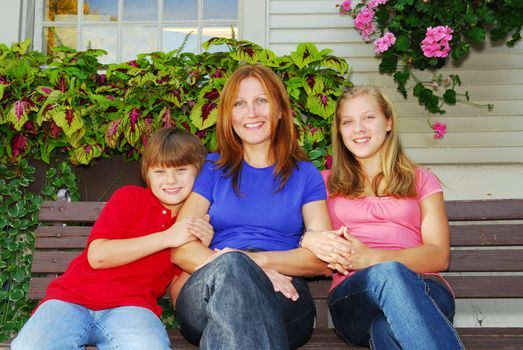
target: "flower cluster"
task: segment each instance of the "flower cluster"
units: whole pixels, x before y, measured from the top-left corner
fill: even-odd
[[[431,126],[434,131],[434,136],[433,134],[434,139],[440,140],[444,137],[447,132],[447,125],[444,123],[437,121]]]
[[[376,54],[380,54],[388,50],[391,46],[395,44],[396,40],[396,38],[392,32],[388,32],[381,38],[377,39],[374,43],[374,50]]]
[[[447,26],[438,26],[434,27],[430,27],[427,29],[425,37],[421,43],[421,46],[424,56],[429,58],[434,57],[442,58],[447,57],[451,49],[449,43],[452,39],[453,29]]]
[[[478,104],[470,101],[468,92],[458,91],[462,81],[458,75],[452,74],[446,79],[441,78],[437,81],[419,77],[417,72],[429,69],[435,72],[445,66],[448,60],[462,60],[468,56],[473,43],[481,44],[485,42],[488,34],[491,42],[506,42],[507,47],[512,47],[522,39],[521,30],[523,26],[523,1],[465,0],[340,0],[337,6],[341,15],[352,18],[355,27],[360,33],[364,41],[373,43],[374,51],[380,60],[379,73],[390,75],[396,84],[398,92],[405,98],[411,93],[428,112],[428,117],[446,113],[444,106],[453,106],[458,102],[481,108],[493,109],[492,104]],[[435,126],[429,121],[437,139],[441,139],[446,132],[441,123]]]

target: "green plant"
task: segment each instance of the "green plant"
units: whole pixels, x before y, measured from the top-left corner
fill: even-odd
[[[66,162],[61,162],[57,168],[50,168],[46,174],[46,184],[41,195],[33,194],[28,190],[28,186],[35,181],[35,168],[29,165],[26,159],[23,159],[15,165],[0,164],[0,306],[0,342],[4,341],[20,329],[35,306],[35,302],[27,302],[26,299],[31,273],[32,253],[35,241],[34,232],[38,224],[38,212],[43,199],[57,199],[57,194],[60,189],[67,190],[73,200],[79,200],[76,178],[70,164]]]
[[[213,38],[203,45],[207,48],[216,45],[226,45],[230,51],[197,54],[183,53],[179,51],[146,53],[129,62],[102,66],[96,58],[103,54],[102,50],[77,51],[63,47],[58,48],[59,59],[26,52],[27,42],[15,44],[9,48],[0,45],[0,85],[3,97],[0,101],[0,131],[4,136],[0,163],[16,162],[29,156],[48,162],[59,154],[66,153],[73,164],[88,164],[100,157],[109,157],[117,152],[131,159],[137,160],[149,135],[159,127],[174,125],[189,130],[197,135],[210,151],[216,148],[215,130],[216,108],[220,91],[227,78],[238,65],[245,63],[262,63],[274,69],[283,79],[290,95],[296,115],[295,121],[300,133],[300,141],[305,147],[318,167],[324,166],[330,121],[336,98],[349,83],[350,70],[345,60],[331,55],[331,50],[319,50],[311,43],[300,44],[290,55],[280,56],[253,43],[233,39]],[[48,64],[45,69],[39,67],[44,63]],[[20,70],[32,72],[22,74]]]
[[[409,90],[431,114],[445,114],[444,106],[463,102],[477,106],[492,109],[493,105],[480,105],[470,102],[468,92],[461,93],[456,90],[462,84],[459,75],[451,75],[447,78],[436,72],[427,80],[421,80],[414,74],[413,69],[422,70],[428,69],[435,71],[443,67],[448,59],[464,60],[471,53],[471,43],[480,44],[484,42],[488,33],[493,42],[500,42],[510,38],[506,43],[510,48],[521,39],[521,30],[523,26],[523,2],[518,0],[437,0],[368,0],[356,1],[346,0],[339,4],[340,13],[354,18],[354,23],[365,41],[373,41],[376,53],[380,58],[379,72],[383,74],[392,74],[399,92],[406,98]]]
[[[0,342],[4,340],[18,330],[23,323],[32,306],[26,303],[25,296],[27,292],[32,258],[31,254],[34,241],[34,229],[38,223],[37,218],[41,197],[28,192],[27,188],[34,179],[33,175],[36,170],[30,166],[26,160],[22,160],[15,166],[0,165],[0,288],[0,330]]]

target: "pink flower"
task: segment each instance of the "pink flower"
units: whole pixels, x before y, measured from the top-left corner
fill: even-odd
[[[351,10],[351,0],[344,0],[341,4],[341,10],[344,14],[345,13]]]
[[[389,32],[388,32],[381,38],[377,39],[374,43],[374,49],[376,54],[380,54],[388,50],[396,41],[396,39],[393,33]]]
[[[368,7],[370,8],[374,8],[381,4],[384,4],[388,2],[388,0],[370,0],[368,3]]]
[[[440,140],[444,137],[447,132],[447,125],[438,121],[433,124],[432,127],[434,131],[434,136],[433,134],[434,139],[436,139]]]
[[[426,35],[421,43],[421,47],[423,51],[424,57],[437,57],[442,58],[447,57],[450,51],[449,43],[452,39],[453,29],[447,26],[439,26],[435,27],[431,27],[427,28]]]
[[[354,24],[356,28],[360,31],[362,36],[365,40],[369,40],[370,35],[374,32],[374,26],[373,21],[375,13],[374,13],[373,9],[366,7],[360,11],[354,20]]]

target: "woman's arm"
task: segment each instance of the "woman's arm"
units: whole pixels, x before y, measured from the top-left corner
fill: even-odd
[[[203,240],[195,240],[187,243],[182,246],[171,250],[171,261],[185,271],[191,274],[199,266],[209,260],[210,257],[215,253],[207,247],[209,246],[212,236],[207,239]],[[192,192],[186,200],[181,209],[178,215],[178,220],[183,220],[187,218],[201,218],[206,216],[210,206],[210,201],[198,193]]]
[[[203,237],[212,236],[212,226],[208,223],[208,219],[201,219],[187,218],[189,219],[179,220],[166,230],[135,238],[121,239],[95,239],[89,245],[87,255],[88,261],[91,267],[95,269],[111,268],[121,266],[135,261],[155,253],[164,249],[177,247],[186,243]]]
[[[259,266],[263,268],[273,269],[284,275],[291,276],[306,276],[329,275],[333,272],[320,260],[310,251],[304,248],[298,248],[287,251],[278,251],[247,253]],[[325,201],[321,200],[305,204],[302,208],[302,213],[306,230],[313,230],[317,231],[326,230],[331,230],[331,225]]]
[[[365,245],[350,234],[350,228],[344,230],[347,241],[342,243],[336,237],[336,242],[332,239],[333,244],[315,245],[311,244],[312,238],[306,241],[306,246],[313,250],[319,258],[329,263],[330,266],[340,271],[339,265],[348,270],[359,270],[386,261],[399,261],[418,273],[442,271],[447,270],[450,252],[450,237],[447,217],[442,193],[436,193],[422,200],[420,204],[421,214],[421,225],[422,245],[415,247],[395,250],[373,249]],[[322,237],[329,238],[328,234]]]

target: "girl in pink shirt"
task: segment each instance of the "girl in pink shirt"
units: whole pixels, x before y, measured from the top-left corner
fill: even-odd
[[[347,343],[379,349],[462,349],[463,345],[451,323],[455,307],[453,296],[448,284],[436,273],[447,269],[449,258],[449,230],[441,186],[437,178],[427,170],[420,168],[406,156],[402,149],[397,129],[397,120],[390,101],[377,87],[363,86],[344,92],[338,101],[332,127],[333,143],[333,169],[323,173],[329,194],[328,207],[335,232],[308,232],[301,243],[336,271],[329,297],[329,305],[336,332]]]

